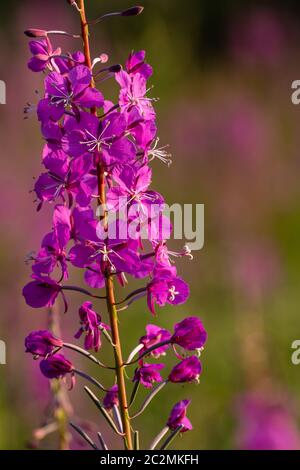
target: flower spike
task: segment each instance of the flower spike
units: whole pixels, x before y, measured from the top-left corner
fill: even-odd
[[[153,400],[167,385],[198,382],[203,369],[198,356],[206,344],[207,334],[200,319],[192,315],[177,321],[172,331],[164,328],[164,313],[158,316],[158,312],[184,304],[190,295],[190,288],[177,271],[176,262],[178,258],[194,259],[188,244],[178,251],[168,245],[172,232],[171,220],[165,215],[166,204],[162,194],[152,188],[152,164],[155,159],[169,166],[172,160],[167,145],[159,145],[155,104],[158,100],[152,96],[153,85],[148,83],[154,73],[144,50],[131,51],[123,64],[109,63],[109,56],[101,49],[92,57],[89,25],[99,23],[107,18],[139,16],[143,11],[143,6],[133,6],[120,11],[103,14],[93,21],[89,21],[85,0],[66,0],[79,14],[81,34],[71,34],[64,30],[28,28],[25,33],[29,40],[30,58],[27,65],[30,70],[43,75],[43,91],[37,94],[38,104],[26,104],[25,115],[37,114],[43,141],[41,160],[43,171],[33,180],[38,212],[48,206],[54,211],[37,251],[32,251],[27,260],[32,272],[30,280],[22,290],[27,306],[52,312],[47,327],[33,331],[25,338],[25,348],[39,363],[41,373],[51,381],[51,390],[54,406],[49,423],[38,430],[37,436],[43,438],[51,432],[59,432],[63,441],[68,428],[61,432],[61,409],[64,422],[73,413],[64,411],[64,382],[71,380],[70,389],[75,385],[75,377],[95,388],[95,392],[85,385],[83,389],[127,450],[139,450],[143,444],[142,434],[135,427],[135,419],[148,409]],[[174,406],[162,430],[151,443],[151,449],[168,447],[176,436],[193,428],[186,415],[190,400],[182,400]],[[125,353],[121,328],[130,329],[131,316],[126,313],[136,300],[157,319],[158,324],[148,323]],[[71,422],[71,426],[93,450],[107,450],[106,437],[95,428],[96,444],[84,427]],[[52,44],[52,38],[82,38],[83,49],[68,52]],[[67,294],[84,296],[68,313],[77,324],[69,329],[64,314],[68,309]],[[101,358],[103,337],[107,342],[105,346],[111,349],[114,361],[109,367]],[[149,393],[136,411],[134,407],[143,388],[149,388]],[[109,78],[112,89],[109,98],[104,95],[101,84]],[[82,360],[82,368],[63,355],[65,350]],[[91,375],[84,367],[87,359],[93,363],[95,373]],[[82,273],[82,283],[74,285],[68,279],[78,278],[75,272]],[[163,361],[167,354],[177,362],[169,367]],[[116,296],[116,284],[126,291],[124,295]],[[139,285],[126,290],[132,280]],[[73,343],[63,338],[74,337]]]

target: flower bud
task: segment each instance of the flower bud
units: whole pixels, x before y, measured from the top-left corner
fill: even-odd
[[[121,16],[137,16],[141,14],[143,12],[144,8],[145,7],[139,6],[136,6],[129,8],[121,12]]]
[[[158,371],[164,368],[164,364],[145,364],[140,367],[136,369],[133,381],[140,381],[141,384],[147,388],[151,388],[155,382],[162,382],[163,379]]]
[[[187,350],[194,350],[203,348],[207,338],[207,334],[202,323],[200,319],[196,317],[189,317],[176,324],[174,328],[174,333],[171,339],[171,343],[176,344]]]
[[[108,326],[101,322],[101,317],[91,308],[93,307],[91,302],[87,301],[82,304],[79,310],[79,314],[81,326],[75,335],[75,338],[79,339],[84,332],[86,334],[85,339],[84,346],[86,350],[94,349],[96,353],[100,349],[101,345],[101,328],[108,328]]]
[[[198,382],[201,371],[201,364],[199,360],[196,356],[190,356],[179,363],[173,368],[168,378],[168,380],[174,383],[194,382],[194,381]]]
[[[108,71],[111,73],[117,73],[121,71],[122,70],[122,66],[119,64],[115,64],[108,68]]]
[[[146,350],[153,347],[156,344],[169,340],[171,336],[170,332],[155,325],[150,324],[146,326],[146,335],[140,338],[139,342],[145,346],[140,352],[142,353]],[[160,347],[154,350],[150,353],[152,356],[157,358],[161,355],[164,355],[169,346],[168,344]]]
[[[114,386],[109,389],[105,396],[103,400],[103,406],[108,410],[112,409],[114,406],[114,405],[118,406],[119,405],[118,390],[118,386],[116,383]]]
[[[60,292],[62,292],[62,286],[47,276],[43,276],[33,275],[33,281],[27,284],[23,289],[23,295],[27,304],[34,308],[49,307],[53,306]]]
[[[56,378],[56,379],[64,377],[65,375],[74,371],[74,367],[72,363],[68,360],[61,354],[56,354],[41,361],[40,366],[41,371],[46,378],[52,379]]]
[[[26,337],[25,342],[26,351],[34,355],[39,356],[47,356],[53,353],[55,349],[63,347],[63,342],[59,339],[55,337],[47,330],[39,330],[37,331],[33,331]]]
[[[183,426],[181,432],[185,432],[192,429],[192,425],[186,416],[186,412],[187,408],[191,402],[191,400],[182,400],[175,405],[171,411],[167,424],[170,430],[174,430],[178,428],[178,426]]]
[[[35,29],[31,28],[33,29],[29,29],[25,31],[24,30],[24,34],[28,37],[33,38],[43,38],[47,37],[47,31],[39,29]]]

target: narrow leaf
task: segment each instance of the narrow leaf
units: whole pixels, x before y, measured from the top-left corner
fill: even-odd
[[[139,450],[140,448],[139,435],[139,431],[134,431],[134,450]]]
[[[101,330],[104,336],[109,343],[114,347],[116,346],[114,344],[111,337],[105,328],[101,327],[103,328],[100,327],[99,329]]]
[[[168,432],[169,430],[168,426],[164,427],[156,437],[155,437],[150,445],[149,450],[154,450],[158,444]]]
[[[117,424],[118,428],[121,433],[123,433],[123,427],[121,418],[118,406],[117,405],[113,405],[112,412],[113,410],[114,420]]]
[[[108,423],[111,427],[117,434],[122,436],[123,434],[119,432],[119,431],[116,426],[116,425],[111,417],[107,411],[102,405],[100,401],[92,391],[86,386],[85,385],[84,389],[89,396],[92,400],[103,416]]]
[[[145,400],[142,405],[140,410],[134,415],[130,418],[133,419],[141,415],[145,410],[151,402],[155,396],[159,393],[166,384],[168,382],[162,382],[155,388],[152,391]]]
[[[168,448],[169,446],[181,431],[183,427],[183,425],[180,425],[174,430],[166,440],[162,446],[161,446],[159,450],[164,450]]]
[[[126,365],[130,365],[131,362],[138,353],[140,350],[144,348],[144,345],[142,344],[140,344],[134,348],[129,355],[125,364]]]
[[[108,449],[108,448],[103,438],[101,433],[99,432],[97,433],[100,444],[102,450],[107,451]]]
[[[86,433],[83,429],[71,422],[70,423],[71,427],[89,444],[94,450],[99,450],[95,443],[92,440]]]
[[[138,379],[134,384],[134,385],[130,399],[128,407],[130,407],[134,402],[137,395],[140,383],[140,382]]]
[[[99,382],[94,378],[83,372],[76,369],[75,368],[73,372],[78,375],[87,380],[94,385],[100,389],[105,392],[107,392],[107,391],[100,382]]]

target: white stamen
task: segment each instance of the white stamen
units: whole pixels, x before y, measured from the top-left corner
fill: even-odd
[[[61,104],[63,104],[65,108],[70,106],[72,102],[73,96],[74,96],[73,92],[67,93],[65,93],[53,83],[52,82],[52,86],[61,94],[57,95],[51,95],[50,101],[52,105],[56,105],[57,106]]]
[[[174,301],[176,297],[176,295],[180,294],[178,293],[180,292],[176,291],[176,289],[174,285],[172,286],[171,286],[169,290],[170,294],[169,299],[170,301]]]
[[[191,260],[193,260],[193,256],[191,250],[188,245],[184,245],[183,249],[179,252],[173,251],[167,249],[166,245],[164,245],[163,248],[165,248],[164,253],[169,257],[171,256],[176,258],[181,257],[187,257]],[[169,260],[170,262],[174,262],[173,260]]]
[[[163,149],[166,149],[170,145],[166,145],[162,147],[158,148],[157,148],[159,140],[158,136],[153,146],[147,153],[148,154],[149,162],[155,159],[156,158],[160,160],[169,167],[172,163],[172,154]]]
[[[117,270],[111,259],[109,255],[113,254],[119,258],[119,259],[124,260],[115,250],[111,249],[107,249],[107,247],[105,244],[103,247],[95,251],[91,257],[91,258],[95,258],[96,257],[100,254],[102,255],[102,259],[104,263],[105,262],[109,263],[111,272],[114,273],[117,271]],[[103,245],[98,244],[101,246]]]
[[[89,147],[89,152],[93,152],[96,148],[97,149],[99,153],[101,151],[103,146],[107,146],[109,148],[111,147],[111,143],[107,142],[111,140],[116,136],[112,135],[108,137],[103,137],[103,135],[109,126],[110,125],[110,121],[108,121],[102,131],[99,137],[94,136],[89,130],[85,129],[86,134],[91,137],[91,140],[81,141],[80,140],[80,144],[85,145]]]

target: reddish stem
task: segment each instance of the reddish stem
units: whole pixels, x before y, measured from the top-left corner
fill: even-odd
[[[127,397],[124,373],[124,369],[121,345],[119,333],[117,311],[115,305],[114,288],[112,276],[107,275],[106,284],[107,304],[114,347],[114,351],[116,372],[119,394],[120,410],[124,434],[124,444],[126,449],[131,450],[133,449],[130,421],[128,410]],[[81,26],[86,64],[92,71],[92,65],[89,38],[89,30],[85,8],[85,0],[80,0],[80,8]],[[98,201],[99,206],[101,205],[104,209],[104,213],[102,217],[106,227],[107,221],[106,201],[105,176],[103,165],[99,162],[97,165],[98,191],[99,196]],[[91,85],[93,88],[95,85],[94,80],[93,78]],[[94,109],[92,111],[96,116],[96,110]]]

